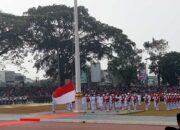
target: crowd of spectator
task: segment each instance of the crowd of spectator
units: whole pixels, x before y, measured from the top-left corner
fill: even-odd
[[[10,104],[15,104],[30,103],[34,102],[35,103],[44,103],[51,102],[51,97],[52,93],[55,88],[56,87],[42,87],[36,86],[26,87],[22,87],[16,86],[12,87],[8,86],[10,87],[0,87],[0,103],[1,105]]]
[[[57,87],[51,86],[43,86],[45,87],[35,86],[26,87],[12,86],[14,87],[8,86],[10,87],[0,87],[0,105],[9,104],[13,104],[32,103],[46,103],[51,102],[52,93],[56,88]],[[169,86],[162,86],[158,87],[152,86],[146,87],[148,86],[138,86],[122,87],[104,86],[93,86],[89,87],[85,86],[82,86],[82,93],[85,94],[99,94],[110,93],[114,94],[129,93],[137,93],[143,96],[145,93],[152,94],[156,93],[160,94],[165,93],[180,93],[180,86],[173,86],[175,87]]]
[[[105,86],[96,86],[92,87],[88,87],[90,88],[84,87],[82,87],[82,92],[85,94],[104,94],[108,93],[113,94],[119,94],[132,93],[136,93],[142,95],[142,96],[146,94],[146,93],[151,95],[152,94],[156,93],[157,94],[161,95],[165,93],[179,93],[180,95],[180,86],[158,86],[160,87],[154,86],[137,86],[121,87]]]

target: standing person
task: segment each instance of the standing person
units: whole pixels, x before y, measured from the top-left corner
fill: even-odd
[[[55,113],[56,111],[56,103],[53,97],[52,100],[52,112]]]
[[[138,105],[141,105],[142,97],[140,94],[137,95],[138,99]]]
[[[86,97],[87,103],[87,109],[91,109],[90,96],[91,95],[87,95]]]
[[[114,95],[110,94],[109,97],[109,110],[112,110],[113,104],[113,98],[112,100],[113,97],[112,96]]]
[[[82,99],[82,109],[85,113],[87,110],[87,95],[83,94]]]
[[[138,100],[138,96],[135,94],[134,94],[133,98],[133,102],[134,106],[133,104],[134,108],[134,111],[137,111]]]
[[[177,97],[178,103],[178,109],[180,109],[180,94],[178,94],[178,99]]]
[[[158,94],[156,94],[155,99],[155,105],[156,111],[159,111],[159,107],[160,97]]]
[[[69,111],[73,111],[73,103],[71,102],[66,104],[67,106],[67,110]]]
[[[169,100],[169,109],[172,110],[173,108],[173,97],[172,93],[170,93],[169,98],[170,102]]]
[[[100,108],[99,103],[100,94],[97,94],[96,98],[97,102],[97,103],[96,106],[97,104],[96,108],[99,109]]]
[[[123,111],[125,108],[125,95],[123,93],[121,96],[121,107]]]
[[[170,95],[168,94],[166,94],[166,110],[170,111],[168,110],[170,110]]]
[[[112,101],[111,106],[111,110],[115,110],[115,94],[112,94],[111,97],[111,103]]]
[[[148,98],[149,102],[148,100],[149,105],[148,103],[149,107],[151,103],[151,95],[149,93]]]
[[[163,95],[164,103],[166,106],[167,104],[167,94],[165,94]]]
[[[98,101],[100,111],[103,111],[104,107],[103,96],[101,93],[99,97],[97,100],[97,103]]]
[[[108,92],[104,98],[105,100],[105,105],[106,111],[110,111],[110,97]]]
[[[154,102],[154,108],[156,108],[156,97],[157,97],[155,93],[154,93],[152,98]]]
[[[91,94],[90,99],[91,109],[91,113],[95,113],[96,107],[96,98],[95,94]]]
[[[131,93],[128,93],[126,98],[127,102],[127,107],[129,113],[131,110],[131,106],[132,98],[130,94]]]
[[[120,105],[121,107],[120,103],[121,103],[120,99],[120,95],[118,93],[115,97],[115,109],[118,113],[120,109]]]
[[[180,113],[178,113],[177,116],[177,121],[179,129],[180,130]]]
[[[145,93],[144,100],[145,106],[145,110],[148,111],[149,105],[149,96],[146,94]]]

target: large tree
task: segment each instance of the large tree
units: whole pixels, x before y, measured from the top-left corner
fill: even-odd
[[[10,15],[4,14],[6,15],[5,19],[12,18],[6,22],[10,24],[4,24],[6,20],[3,19],[1,23],[6,31],[3,34],[0,42],[2,46],[5,45],[5,48],[9,49],[9,54],[8,51],[4,53],[11,57],[11,53],[15,54],[19,59],[14,58],[16,62],[20,65],[28,52],[32,53],[35,61],[35,66],[38,70],[42,69],[46,72],[46,76],[54,79],[58,79],[58,62],[60,67],[60,74],[61,84],[64,84],[65,80],[70,78],[74,72],[74,12],[74,8],[68,7],[64,5],[52,5],[54,6],[49,6],[34,8],[29,9],[22,17],[18,17]],[[133,72],[136,71],[133,67],[139,62],[139,58],[137,54],[137,50],[134,43],[124,34],[123,34],[122,30],[108,25],[96,20],[95,18],[89,15],[88,10],[83,6],[78,7],[79,13],[79,27],[80,47],[81,69],[85,68],[87,62],[94,62],[99,60],[102,58],[108,58],[111,63],[112,63],[118,59],[118,61],[122,67],[126,64],[126,70],[128,66]],[[132,74],[131,72],[127,75],[122,75],[125,79]],[[21,53],[26,54],[21,56]],[[124,74],[128,73],[124,71]],[[118,56],[113,55],[114,53]],[[112,73],[116,71],[113,70]],[[0,32],[2,35],[2,31]]]
[[[161,57],[166,53],[168,46],[168,42],[165,40],[164,39],[156,40],[153,38],[151,42],[149,41],[145,42],[144,45],[145,50],[146,50],[150,57],[146,59],[149,59],[151,62],[150,67],[149,65],[150,73],[155,73],[153,74],[157,75],[158,79],[158,85],[160,85],[160,79],[161,75],[160,77],[159,67],[159,63],[158,63]]]
[[[120,47],[116,46],[115,53],[115,54],[110,61],[109,59],[108,66],[108,68],[112,75],[118,79],[119,79],[118,83],[122,84],[127,85],[129,86],[131,83],[136,84],[138,82],[137,75],[138,71],[137,73],[138,64],[139,65],[141,61],[141,56],[140,58],[139,54],[142,51],[135,48],[135,44],[125,44],[124,47],[124,49]]]
[[[166,54],[160,59],[159,63],[159,67],[162,79],[164,84],[168,84],[167,83],[171,85],[178,85],[180,81],[180,53],[176,52],[171,52]]]
[[[26,33],[26,40],[29,44],[31,51],[35,56],[34,58],[36,62],[35,66],[38,70],[41,69],[45,70],[47,76],[57,79],[58,68],[58,64],[57,57],[59,51],[59,59],[61,84],[64,84],[65,79],[71,78],[72,73],[74,70],[74,32],[73,28],[74,24],[73,8],[62,5],[52,5],[54,6],[49,6],[34,8],[29,9],[24,15],[27,16],[28,20],[29,26]],[[112,49],[116,49],[116,46],[120,47],[125,50],[129,50],[128,49],[130,45],[131,47],[132,43],[127,37],[127,36],[122,33],[122,30],[116,28],[102,23],[94,18],[95,17],[90,16],[87,9],[82,6],[78,8],[79,12],[79,26],[80,48],[81,68],[83,69],[87,62],[91,62],[99,60],[105,56],[111,59],[112,53]]]
[[[24,46],[25,48],[25,44],[23,39],[24,29],[26,25],[25,19],[23,17],[15,16],[13,15],[0,12],[0,50],[1,62],[4,67],[5,67],[5,64],[3,64],[5,61],[9,61],[19,66],[23,61],[22,62],[23,57],[27,54],[25,51]],[[20,60],[17,60],[18,59]]]

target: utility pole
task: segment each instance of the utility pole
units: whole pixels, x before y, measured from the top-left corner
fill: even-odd
[[[80,72],[80,58],[79,43],[79,39],[78,24],[78,13],[77,0],[74,0],[74,19],[75,33],[74,31],[75,35],[75,83],[76,89],[75,104],[75,112],[81,112],[82,108],[81,107],[81,102],[82,98],[81,89]]]

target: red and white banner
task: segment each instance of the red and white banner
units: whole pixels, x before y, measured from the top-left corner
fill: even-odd
[[[64,104],[69,103],[75,101],[75,94],[74,83],[71,81],[69,82],[65,85],[61,87],[59,87],[53,92],[52,99],[55,104]]]
[[[138,80],[144,81],[147,80],[147,73],[146,64],[144,64],[144,66],[139,67],[138,70],[138,74],[137,77],[138,75]]]

